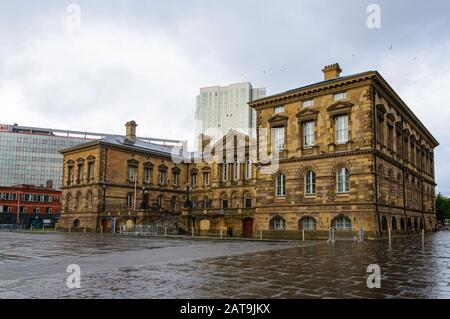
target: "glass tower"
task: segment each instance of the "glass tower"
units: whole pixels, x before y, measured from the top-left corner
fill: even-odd
[[[35,186],[46,185],[50,181],[55,189],[60,190],[62,181],[62,174],[63,156],[57,151],[67,148],[92,140],[92,137],[83,136],[84,133],[78,132],[79,137],[70,136],[75,135],[68,131],[46,129],[22,127],[15,125],[0,125],[0,186],[9,186],[21,184],[37,185]],[[99,134],[98,138],[103,137]]]

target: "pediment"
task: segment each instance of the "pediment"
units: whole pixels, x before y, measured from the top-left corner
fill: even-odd
[[[306,109],[297,113],[296,116],[297,117],[299,118],[309,116],[315,116],[320,113],[318,110],[310,109]]]
[[[207,172],[208,172],[212,169],[208,166],[206,166],[202,168],[202,171]]]
[[[285,116],[283,115],[278,114],[274,116],[269,119],[268,122],[271,123],[277,122],[288,121],[289,117],[287,116]]]
[[[87,157],[87,161],[90,162],[91,162],[95,161],[95,157],[91,155]]]
[[[168,167],[164,164],[162,164],[158,166],[159,171],[160,170],[164,170],[164,171],[168,170]]]
[[[146,162],[142,165],[146,168],[153,168],[154,166],[154,164],[153,163],[148,161],[149,162]]]
[[[343,110],[347,110],[353,107],[354,104],[350,102],[343,101],[339,101],[335,103],[328,107],[327,111],[329,112],[333,112]]]
[[[130,159],[129,161],[128,159],[128,163],[129,165],[138,166],[139,162],[138,161],[134,159]]]

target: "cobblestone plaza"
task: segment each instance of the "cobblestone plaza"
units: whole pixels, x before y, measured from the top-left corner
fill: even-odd
[[[391,249],[386,241],[366,241],[360,244],[349,241],[338,241],[333,245],[320,241],[292,242],[277,242],[201,240],[166,238],[114,238],[110,236],[57,233],[52,234],[0,232],[0,298],[450,298],[450,231],[426,235],[424,247],[419,235],[393,240]],[[69,289],[66,284],[67,276],[66,269],[69,264],[78,264],[81,269],[81,289]],[[371,264],[378,264],[381,268],[381,289],[367,289],[367,267]]]

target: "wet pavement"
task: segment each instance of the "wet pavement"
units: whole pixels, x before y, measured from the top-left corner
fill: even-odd
[[[0,298],[450,298],[450,231],[427,235],[423,248],[420,236],[393,240],[391,250],[384,241],[367,241],[361,244],[341,240],[332,245],[322,242],[256,242],[151,238],[113,238],[108,236],[76,234],[37,234],[0,232]],[[66,285],[67,276],[66,269],[69,264],[78,264],[81,268],[81,289],[69,289]],[[381,289],[368,289],[367,284],[367,267],[371,264],[378,264],[381,269]]]

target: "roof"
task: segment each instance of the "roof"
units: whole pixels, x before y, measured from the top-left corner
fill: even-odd
[[[163,145],[148,142],[137,139],[134,141],[127,140],[124,136],[109,135],[101,139],[80,144],[76,146],[66,149],[60,150],[60,153],[65,153],[71,151],[80,149],[96,145],[103,144],[121,147],[136,151],[147,152],[160,155],[167,156],[171,156],[172,154],[173,146]]]
[[[249,104],[256,104],[263,101],[272,99],[281,96],[299,91],[310,89],[319,86],[336,83],[342,81],[355,77],[372,74],[376,72],[374,71],[365,71],[367,72],[363,72],[337,78],[318,82],[311,84],[303,86],[289,90],[279,93],[267,96],[263,98],[251,101]]]

